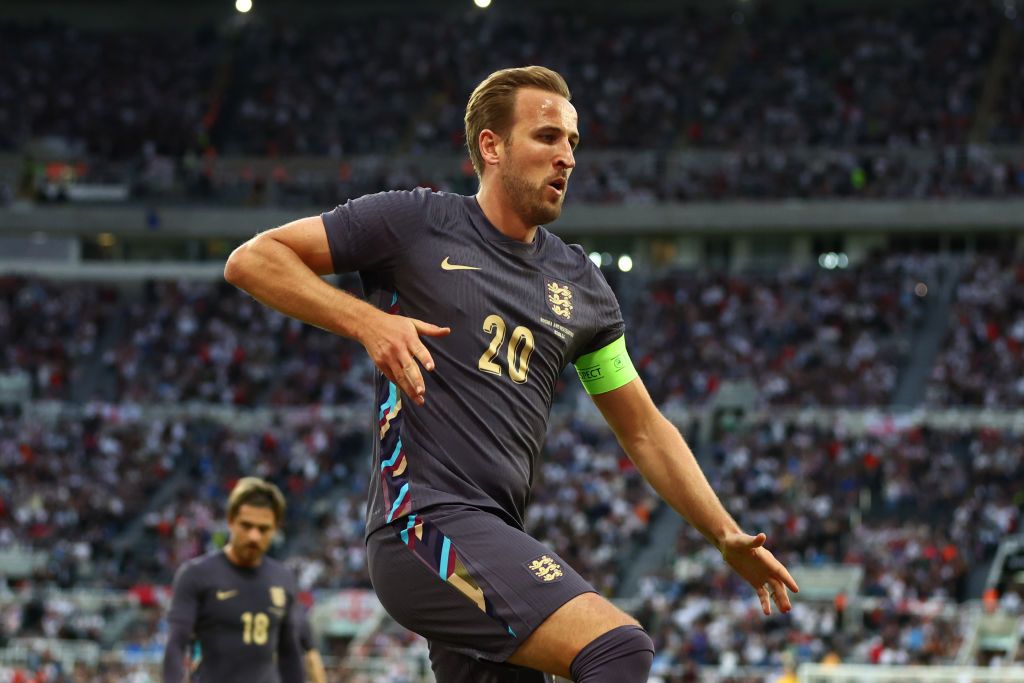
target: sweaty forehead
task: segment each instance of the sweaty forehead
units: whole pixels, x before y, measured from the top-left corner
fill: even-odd
[[[525,88],[517,91],[516,108],[516,122],[532,128],[541,125],[555,125],[575,133],[578,123],[578,115],[572,104],[565,98],[557,94],[533,88]]]

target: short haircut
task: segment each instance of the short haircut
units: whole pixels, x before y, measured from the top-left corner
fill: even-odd
[[[571,101],[571,94],[564,78],[556,72],[543,66],[527,66],[500,70],[491,74],[475,88],[468,101],[465,114],[465,127],[466,143],[473,166],[478,176],[482,177],[484,163],[479,147],[479,135],[484,129],[489,129],[502,136],[507,135],[513,123],[517,90],[524,88],[535,88],[559,95]]]
[[[285,498],[277,486],[256,477],[244,477],[236,483],[229,496],[227,506],[227,517],[229,522],[235,518],[242,505],[271,509],[274,513],[276,525],[280,527],[283,523],[286,506]]]

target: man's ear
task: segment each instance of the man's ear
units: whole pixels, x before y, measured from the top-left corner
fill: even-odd
[[[485,129],[479,134],[478,143],[482,158],[485,165],[497,165],[502,157],[504,150],[504,142],[500,136],[491,129]]]

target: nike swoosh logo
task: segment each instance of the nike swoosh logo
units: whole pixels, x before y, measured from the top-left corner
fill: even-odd
[[[217,599],[223,601],[231,598],[237,595],[238,591],[236,590],[231,590],[229,591],[217,591],[216,595]]]
[[[442,269],[447,271],[460,270],[479,270],[482,268],[472,266],[451,264],[449,261],[449,257],[445,257],[441,264]]]

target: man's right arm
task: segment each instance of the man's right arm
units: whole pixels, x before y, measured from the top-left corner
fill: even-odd
[[[357,339],[362,326],[370,319],[382,314],[378,309],[330,285],[319,276],[333,273],[333,262],[322,217],[313,215],[261,233],[234,249],[226,262],[224,274],[226,280],[247,292],[262,303],[287,315],[335,334]]]
[[[445,336],[450,330],[407,317],[389,315],[325,282],[320,276],[334,272],[333,260],[322,216],[314,216],[301,219],[259,234],[235,249],[228,259],[224,271],[225,280],[247,292],[262,303],[282,313],[335,334],[355,339],[364,346],[374,362],[384,375],[418,403],[423,405],[425,389],[417,361],[428,371],[433,370],[434,364],[429,352],[419,339],[420,335]]]
[[[169,627],[169,634],[163,660],[163,683],[181,683],[186,680],[186,653],[191,642],[198,614],[199,596],[199,588],[196,583],[195,574],[187,565],[179,569],[174,581],[171,605],[167,618]]]

